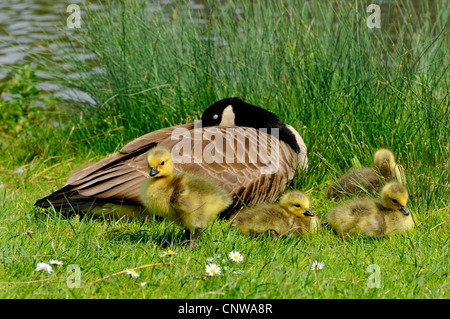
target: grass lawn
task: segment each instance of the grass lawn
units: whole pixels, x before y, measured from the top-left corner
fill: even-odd
[[[68,74],[55,64],[47,69],[59,82],[88,93],[99,106],[78,105],[57,112],[53,109],[41,116],[3,117],[13,126],[3,126],[0,138],[0,298],[449,298],[450,174],[449,64],[448,31],[450,5],[448,1],[421,2],[420,15],[410,1],[400,1],[383,8],[381,29],[369,29],[366,24],[366,1],[355,4],[326,1],[293,3],[289,1],[235,2],[219,7],[211,0],[204,11],[198,13],[182,1],[173,7],[152,7],[132,0],[94,10],[82,5],[84,15],[81,29],[64,30],[74,46],[98,56],[95,60],[79,61],[76,53],[67,48],[62,58],[70,68]],[[406,170],[410,201],[408,206],[417,228],[411,233],[377,239],[359,237],[342,239],[323,226],[316,234],[304,237],[249,238],[232,229],[227,220],[218,220],[204,230],[194,251],[182,244],[184,231],[164,220],[131,221],[93,219],[76,215],[66,216],[51,210],[43,211],[33,208],[34,201],[61,187],[72,170],[112,153],[134,138],[156,129],[199,119],[203,109],[216,100],[234,95],[273,111],[299,131],[308,146],[310,166],[307,173],[295,177],[290,187],[309,192],[313,211],[325,222],[327,212],[338,204],[326,198],[326,189],[337,177],[351,167],[371,165],[373,151],[379,147],[391,147]],[[52,265],[53,272],[36,271],[37,263],[59,260],[63,265]],[[213,262],[222,268],[219,276],[206,276],[205,266]],[[233,262],[227,255],[236,250],[244,256],[242,262]],[[310,269],[314,261],[325,263],[322,269]],[[125,272],[134,268],[140,274],[135,279]]]

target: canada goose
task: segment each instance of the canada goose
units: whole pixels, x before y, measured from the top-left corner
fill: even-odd
[[[230,194],[221,187],[216,181],[206,177],[186,172],[173,174],[173,164],[171,151],[165,147],[157,146],[148,152],[147,157],[150,179],[145,180],[142,184],[140,197],[141,201],[150,213],[169,219],[184,227],[186,231],[186,240],[190,240],[191,231],[195,231],[193,241],[189,244],[192,247],[196,246],[197,239],[202,229],[209,225],[212,221],[218,217],[219,213],[228,207],[232,202]]]
[[[285,188],[296,172],[298,163],[307,163],[306,146],[297,132],[297,140],[302,151],[298,154],[284,141],[278,142],[277,152],[272,153],[272,142],[276,139],[260,130],[251,130],[246,127],[209,127],[204,124],[202,128],[191,123],[161,129],[144,135],[125,145],[121,150],[73,174],[62,188],[47,196],[36,201],[35,206],[46,208],[53,206],[56,210],[69,211],[73,210],[89,211],[94,215],[112,214],[119,217],[125,215],[131,218],[142,216],[144,209],[139,197],[141,184],[148,178],[146,153],[155,146],[160,145],[180,152],[182,160],[174,162],[174,173],[190,170],[214,179],[220,183],[233,197],[233,203],[220,217],[229,217],[242,208],[244,204],[250,206],[267,201],[272,202]],[[265,114],[265,118],[279,118],[274,114],[263,109],[254,107],[252,117],[260,112]],[[239,99],[225,102],[235,109],[247,108],[249,104],[242,104]],[[255,149],[268,149],[267,154],[263,154],[255,161],[250,161]],[[256,120],[253,127],[264,127],[265,123],[258,124]],[[217,158],[205,160],[205,153]],[[264,171],[268,167],[275,167],[275,171]],[[271,154],[277,154],[272,161]],[[231,161],[228,155],[231,149]],[[239,159],[237,150],[241,150]],[[260,144],[263,140],[267,144]],[[238,113],[235,118],[241,117]]]
[[[241,233],[249,235],[258,235],[268,231],[275,237],[290,231],[297,233],[313,232],[319,224],[319,220],[312,212],[309,208],[309,199],[307,195],[300,191],[289,191],[281,196],[278,203],[263,203],[250,208],[245,209],[238,213],[231,225],[237,228]]]
[[[414,224],[411,216],[407,208],[408,194],[407,190],[402,184],[395,182],[390,182],[384,186],[381,192],[381,203],[368,197],[354,199],[350,200],[331,210],[327,217],[327,221],[337,234],[342,235],[351,235],[359,233],[368,236],[381,236],[387,234],[395,234],[414,229]]]
[[[328,188],[327,194],[328,198],[333,198],[338,199],[346,195],[355,194],[366,190],[373,194],[378,192],[380,188],[386,181],[395,180],[400,182],[404,182],[399,165],[396,163],[394,153],[390,150],[384,148],[380,148],[374,154],[374,160],[373,158],[374,167],[358,168],[351,169],[348,173],[343,176],[334,184]]]

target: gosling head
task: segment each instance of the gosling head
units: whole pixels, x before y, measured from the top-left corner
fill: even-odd
[[[313,212],[309,208],[309,203],[310,205],[309,199],[307,195],[300,191],[290,191],[282,195],[279,201],[280,206],[294,215],[298,217],[314,216]]]
[[[396,182],[392,182],[385,185],[381,192],[381,197],[383,205],[387,208],[392,210],[401,211],[405,215],[409,215],[409,212],[407,208],[407,204],[409,196],[406,188],[401,184]]]
[[[149,175],[153,177],[154,176],[161,177],[170,176],[173,171],[173,163],[170,150],[166,148],[162,147],[156,147],[152,149],[147,153],[147,158],[149,170]]]
[[[381,148],[382,149],[378,149],[374,154],[374,160],[373,158],[374,166],[374,167],[378,168],[380,171],[384,176],[388,176],[388,175],[395,170],[397,163],[396,165],[395,157],[394,153],[390,150],[389,149]]]

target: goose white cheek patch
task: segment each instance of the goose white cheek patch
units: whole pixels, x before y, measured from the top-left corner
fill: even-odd
[[[224,110],[222,114],[222,119],[219,125],[221,127],[230,127],[235,126],[235,114],[231,105],[228,105]]]

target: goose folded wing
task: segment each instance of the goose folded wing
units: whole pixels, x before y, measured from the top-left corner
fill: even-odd
[[[185,155],[180,162],[174,161],[174,171],[193,171],[217,180],[233,197],[233,204],[224,215],[237,211],[244,205],[252,205],[265,201],[273,201],[280,192],[284,190],[288,182],[293,178],[297,165],[298,156],[287,144],[263,132],[234,129],[232,135],[228,134],[230,128],[211,127],[194,129],[194,124],[185,124],[160,130],[141,136],[126,145],[118,152],[73,174],[63,188],[36,202],[35,206],[49,207],[51,203],[55,208],[65,210],[74,207],[88,207],[92,205],[100,205],[106,202],[113,202],[141,205],[139,200],[140,186],[145,179],[149,177],[146,156],[147,151],[156,145],[166,146],[171,149],[176,146],[181,155]],[[272,151],[272,138],[280,143],[275,143],[276,161],[269,158]],[[265,139],[264,149],[258,150],[261,137]],[[266,173],[269,163],[272,168],[272,172]],[[179,148],[181,142],[185,147]],[[214,139],[209,137],[216,134]],[[178,129],[177,134],[172,134]]]

